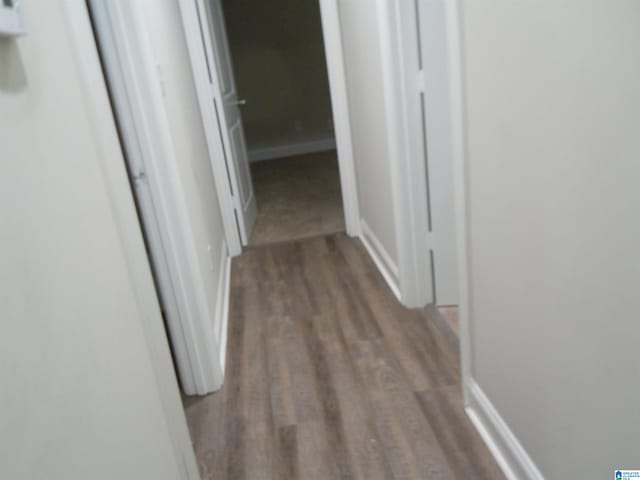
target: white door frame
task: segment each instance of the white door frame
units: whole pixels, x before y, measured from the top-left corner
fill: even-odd
[[[347,89],[338,5],[338,0],[319,0],[325,53],[330,90],[331,102],[340,174],[340,178],[346,231],[347,235],[354,237],[361,235],[361,227],[355,167],[353,153]]]
[[[200,478],[181,400],[153,280],[117,134],[85,0],[62,0],[64,14],[70,34],[70,46],[75,57],[82,86],[83,104],[87,111],[98,152],[100,166],[112,213],[117,224],[119,241],[126,257],[139,312],[140,327],[143,331],[158,393],[173,448],[175,461],[181,472],[180,479],[185,480],[196,480]]]
[[[147,184],[154,218],[145,218],[145,223],[155,220],[159,238],[153,238],[151,243],[162,250],[152,252],[157,274],[167,273],[169,277],[158,279],[159,286],[172,287],[161,292],[164,298],[172,307],[165,312],[182,388],[186,394],[204,394],[218,389],[223,382],[224,372],[224,339],[218,341],[220,349],[214,347],[213,339],[218,339],[211,320],[226,322],[225,297],[219,295],[218,302],[223,302],[217,312],[211,312],[201,278],[201,266],[196,252],[184,189],[179,177],[176,157],[153,52],[147,35],[139,2],[103,2],[99,0],[89,0],[98,27],[108,75],[112,80],[112,94],[121,119],[123,114],[130,122],[123,138],[128,155],[136,155],[135,163],[144,166],[142,181]],[[229,270],[226,247],[223,243],[221,255],[226,260],[221,263],[226,280]]]
[[[471,403],[472,365],[471,339],[472,335],[471,322],[469,259],[467,240],[469,234],[467,230],[468,209],[466,195],[466,188],[467,182],[466,173],[467,169],[466,165],[465,102],[463,89],[464,85],[462,65],[463,55],[463,42],[461,36],[461,23],[462,19],[459,1],[447,2],[446,10],[447,28],[451,59],[449,72],[451,83],[452,124],[455,193],[458,269],[459,301],[458,314],[460,333],[460,351],[462,390],[465,407],[469,408]]]
[[[221,126],[218,121],[211,97],[205,42],[210,40],[203,38],[200,29],[200,14],[205,11],[202,4],[203,0],[178,0],[181,12],[203,123],[208,145],[230,255],[235,256],[242,252],[242,244],[235,217],[232,193],[238,186],[234,185],[235,179],[228,174],[224,155],[224,147],[219,133]],[[349,236],[360,236],[360,220],[347,97],[346,81],[344,69],[337,0],[320,0],[321,15],[337,148],[346,231]]]
[[[451,75],[449,65],[445,66],[441,56],[425,54],[423,40],[426,33],[437,35],[444,49],[452,40],[440,38],[439,32],[419,32],[418,1],[377,0],[387,124],[396,225],[396,239],[398,246],[398,272],[400,296],[403,304],[409,307],[419,307],[439,301],[437,294],[438,279],[441,279],[442,295],[445,303],[456,303],[457,262],[451,243],[455,242],[453,199],[452,163],[453,127],[446,104],[453,105],[451,98],[442,99],[438,95],[445,84],[441,78]],[[434,0],[430,7],[451,8],[449,0]],[[438,132],[437,140],[427,143],[427,132]],[[444,180],[435,185],[430,181],[436,172]],[[445,25],[447,36],[451,35],[450,28]],[[451,54],[443,51],[442,56]]]
[[[398,259],[398,269],[400,300],[407,307],[422,307],[434,301],[431,262],[431,258],[426,243],[429,233],[429,218],[423,137],[420,118],[421,108],[414,95],[419,79],[409,73],[413,70],[408,66],[418,58],[414,1],[403,1],[377,0],[379,30],[387,128],[389,136],[389,155],[392,167],[391,171]]]
[[[450,72],[451,55],[447,17],[448,0],[417,0],[413,9],[415,19],[410,23],[415,24],[420,45],[419,49],[420,61],[413,61],[413,73],[418,75],[418,92],[414,87],[413,96],[414,100],[420,94],[424,111],[419,115],[419,127],[425,142],[428,188],[429,231],[423,244],[432,254],[432,267],[435,301],[439,305],[457,305],[459,298],[457,268],[454,181],[451,85]]]

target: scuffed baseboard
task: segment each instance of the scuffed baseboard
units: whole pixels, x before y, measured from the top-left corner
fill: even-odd
[[[388,285],[398,300],[401,301],[399,282],[399,271],[398,267],[375,234],[363,219],[361,219],[361,230],[362,232],[361,239],[367,251],[380,272]]]
[[[544,480],[543,476],[516,437],[485,394],[475,380],[470,378],[468,388],[469,404],[466,409],[467,414],[506,476],[510,480]]]

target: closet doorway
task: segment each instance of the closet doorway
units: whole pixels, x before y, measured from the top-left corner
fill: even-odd
[[[294,2],[287,0],[260,2],[253,0],[221,0],[230,54],[237,90],[244,101],[240,107],[258,215],[249,240],[251,246],[344,231],[344,217],[340,188],[340,182],[319,3],[315,2]]]
[[[267,244],[344,231],[351,235],[359,234],[357,204],[337,10],[334,0],[311,2],[232,0],[181,0],[181,6],[210,147],[216,155],[212,155],[222,209],[226,210],[228,243],[232,254],[240,253],[241,246]],[[193,19],[199,27],[199,38],[194,39]]]

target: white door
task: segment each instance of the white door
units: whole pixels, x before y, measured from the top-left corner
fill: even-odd
[[[197,241],[193,236],[182,182],[176,180],[178,158],[163,140],[171,135],[156,70],[157,65],[150,49],[150,39],[140,2],[105,2],[101,0],[89,0],[89,5],[109,89],[113,102],[114,115],[117,123],[144,233],[154,277],[167,327],[176,365],[183,390],[188,395],[208,393],[218,389],[222,383],[224,372],[223,361],[217,361],[224,350],[220,335],[211,334],[211,318],[198,260],[193,247]]]
[[[421,68],[422,96],[423,131],[426,154],[425,158],[428,181],[428,197],[430,217],[429,227],[431,238],[432,269],[435,303],[439,305],[454,305],[458,303],[458,290],[453,170],[450,87],[449,72],[449,47],[447,37],[446,0],[418,0],[416,3],[418,20],[417,25]]]
[[[198,9],[203,40],[208,63],[209,78],[211,86],[211,95],[220,129],[235,212],[242,243],[247,244],[257,216],[257,211],[245,141],[240,108],[244,101],[239,99],[234,79],[222,8],[220,0],[196,0]]]

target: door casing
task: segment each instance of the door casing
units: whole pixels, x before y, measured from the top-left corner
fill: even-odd
[[[398,251],[399,288],[402,303],[409,307],[421,307],[429,303],[443,303],[438,297],[438,287],[440,283],[445,304],[456,304],[458,276],[456,245],[453,170],[454,166],[452,112],[454,102],[452,87],[442,80],[451,77],[451,54],[445,50],[450,42],[448,25],[438,25],[438,31],[420,32],[420,27],[425,28],[425,17],[420,21],[419,13],[439,14],[438,22],[447,23],[449,12],[446,0],[433,0],[399,1],[377,0],[378,14],[389,141],[389,155],[392,160],[392,180]],[[437,138],[427,139],[428,133],[437,134]]]
[[[99,0],[88,0],[91,6],[108,77],[111,81],[111,92],[117,118],[129,120],[123,140],[127,161],[134,169],[133,174],[142,172],[144,177],[138,180],[145,186],[137,186],[136,190],[144,189],[147,202],[141,210],[143,227],[153,224],[153,229],[144,229],[152,251],[149,260],[154,264],[156,276],[166,274],[156,282],[165,303],[166,320],[182,387],[186,394],[204,394],[218,389],[223,382],[226,333],[226,294],[218,293],[218,311],[211,311],[207,297],[210,293],[203,286],[199,272],[201,268],[189,218],[189,209],[185,201],[185,192],[177,166],[179,161],[172,144],[172,137],[157,68],[139,2],[103,2]],[[223,242],[219,255],[225,258],[220,274],[226,281],[229,271],[226,246]]]

